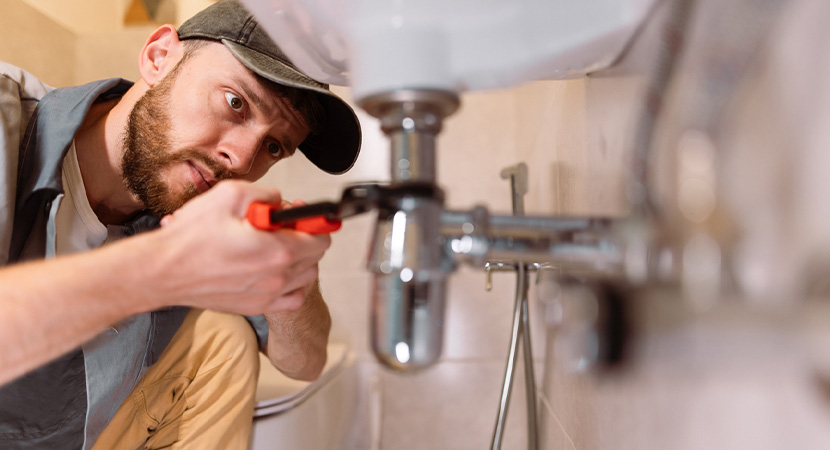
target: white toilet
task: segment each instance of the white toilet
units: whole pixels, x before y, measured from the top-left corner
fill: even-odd
[[[354,355],[345,344],[331,343],[328,347],[328,360],[323,373],[316,381],[310,383],[289,379],[274,368],[265,356],[261,355],[260,377],[256,397],[253,427],[249,450],[336,450],[342,448],[348,437],[357,406],[358,378]]]

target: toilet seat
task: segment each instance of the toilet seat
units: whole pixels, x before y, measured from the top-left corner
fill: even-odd
[[[296,407],[305,402],[316,392],[337,376],[343,369],[350,354],[345,344],[331,343],[328,347],[328,355],[327,362],[321,375],[318,379],[312,382],[299,381],[289,378],[274,368],[265,354],[260,354],[260,376],[256,394],[256,400],[254,414],[255,418],[278,414]]]
[[[273,367],[267,357],[261,356],[260,378],[257,389],[253,424],[248,450],[340,450],[352,435],[358,405],[359,385],[356,357],[346,344],[329,343],[327,364],[319,378],[312,382],[292,380]]]

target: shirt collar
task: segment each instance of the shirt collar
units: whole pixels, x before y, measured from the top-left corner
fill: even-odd
[[[76,86],[56,89],[50,92],[41,99],[28,125],[27,131],[21,146],[19,179],[22,183],[18,188],[18,207],[24,207],[29,199],[38,191],[62,192],[62,179],[61,174],[62,162],[76,133],[85,119],[92,104],[121,97],[134,83],[118,78],[114,78]]]

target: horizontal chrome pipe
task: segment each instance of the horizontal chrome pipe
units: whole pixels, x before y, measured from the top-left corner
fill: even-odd
[[[587,272],[605,275],[619,275],[623,273],[624,253],[613,231],[613,221],[608,219],[596,219],[490,215],[480,207],[468,212],[446,211],[441,214],[442,234],[445,238],[446,252],[457,260],[482,267],[486,261],[521,261],[526,264],[536,263],[583,273]]]
[[[550,267],[560,268],[572,274],[587,274],[592,273],[605,276],[622,276],[624,272],[624,259],[622,250],[613,242],[603,241],[592,243],[550,242],[545,239],[524,239],[514,238],[492,239],[472,238],[468,236],[455,236],[447,238],[447,248],[456,259],[477,266],[483,266],[485,261],[521,261],[526,264],[540,264]]]
[[[612,223],[612,219],[579,218],[540,216],[489,215],[482,207],[469,211],[443,211],[441,216],[442,228],[442,235],[471,234],[476,230],[469,227],[487,227],[489,236],[498,237],[506,237],[527,235],[536,236],[588,230],[601,230],[608,229]],[[485,224],[477,223],[483,217],[489,222]]]

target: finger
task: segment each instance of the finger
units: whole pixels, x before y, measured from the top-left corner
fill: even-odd
[[[297,290],[301,290],[305,291],[309,285],[315,283],[319,276],[319,269],[317,264],[313,264],[304,268],[294,267],[287,272],[291,273],[290,277],[281,290],[285,296],[292,292]]]
[[[249,205],[254,202],[260,202],[272,204],[281,204],[282,200],[281,193],[276,188],[258,185],[239,180],[227,180],[217,184],[212,191],[220,187],[224,190],[228,191],[234,202],[233,209],[234,214],[241,218],[246,216]]]
[[[281,205],[282,209],[289,209],[293,207],[295,207],[304,206],[308,203],[304,201],[299,199],[294,200],[293,202],[283,199]]]
[[[160,221],[160,226],[163,227],[170,225],[173,221],[173,215],[171,214],[169,215],[165,215]]]
[[[282,296],[275,298],[268,307],[269,312],[292,311],[299,310],[305,302],[305,288],[298,288]]]
[[[254,252],[258,255],[257,260],[262,268],[262,273],[267,275],[274,283],[272,287],[274,293],[284,293],[306,284],[314,279],[318,264],[327,249],[328,240],[315,236],[288,230],[281,230],[276,232],[259,232],[255,235],[258,237]]]
[[[313,259],[314,262],[319,261],[331,245],[331,238],[329,234],[311,234],[291,229],[283,229],[276,233],[271,233],[271,239],[277,240],[277,244],[291,252],[295,260],[300,261]]]
[[[298,276],[298,279],[308,281],[295,288],[287,287],[285,293],[275,298],[271,303],[270,309],[275,310],[295,310],[300,308],[304,304],[311,286],[315,285],[318,279],[318,270],[310,270]]]

